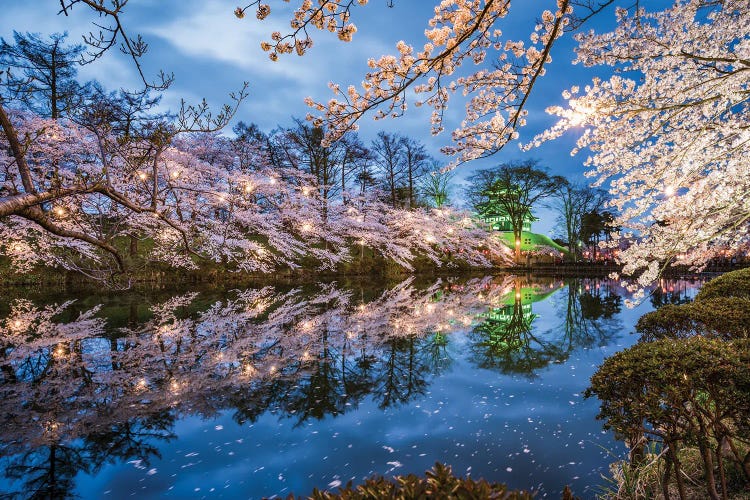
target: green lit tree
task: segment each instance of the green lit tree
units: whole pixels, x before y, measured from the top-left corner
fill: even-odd
[[[513,232],[515,244],[515,257],[517,263],[521,261],[520,244],[524,222],[532,218],[532,208],[541,200],[553,194],[560,185],[566,182],[564,178],[557,176],[550,176],[546,169],[539,167],[537,160],[526,160],[522,161],[506,163],[494,168],[482,170],[470,177],[469,200],[480,215],[501,214],[507,217]]]

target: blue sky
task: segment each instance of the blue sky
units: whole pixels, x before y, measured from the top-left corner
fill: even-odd
[[[232,14],[236,5],[225,0],[130,0],[122,19],[132,35],[140,33],[151,46],[144,62],[147,75],[155,75],[159,69],[175,73],[175,83],[165,94],[163,104],[173,109],[179,106],[180,99],[197,103],[202,97],[217,106],[226,101],[228,93],[241,87],[243,80],[250,83],[250,94],[239,110],[236,119],[256,123],[264,130],[291,125],[293,116],[302,117],[309,111],[302,101],[306,95],[325,102],[332,96],[326,84],[333,81],[342,85],[358,84],[367,70],[366,59],[394,52],[395,43],[401,39],[420,47],[424,42],[423,32],[435,4],[430,0],[394,0],[392,9],[387,6],[389,0],[371,0],[366,8],[354,8],[352,20],[359,28],[351,43],[341,43],[332,33],[312,32],[316,46],[304,57],[284,55],[274,64],[258,46],[274,30],[285,31],[293,2],[269,1],[273,13],[263,22],[258,22],[251,13],[241,21]],[[77,6],[69,17],[58,15],[58,0],[34,0],[32,9],[30,0],[3,0],[3,15],[0,19],[0,36],[11,39],[13,30],[46,34],[68,31],[72,43],[92,29],[91,22],[97,20],[84,6]],[[521,130],[521,141],[527,140],[554,122],[543,110],[549,105],[563,103],[561,91],[574,84],[585,84],[595,74],[594,70],[572,65],[574,41],[570,35],[559,41],[547,74],[537,86],[529,108],[528,126]],[[568,136],[527,153],[521,152],[515,144],[508,145],[499,155],[460,167],[457,176],[459,182],[477,168],[486,168],[511,159],[537,158],[554,173],[582,180],[584,156],[570,157],[569,152],[576,137]],[[369,116],[360,122],[360,137],[368,143],[380,129],[397,132],[422,140],[436,157],[441,157],[439,148],[450,140],[449,131],[437,137],[430,136],[428,110],[413,107],[400,119],[374,122]],[[100,60],[80,70],[81,79],[97,79],[108,88],[138,88],[139,80],[132,62],[114,50]],[[512,5],[511,14],[499,27],[507,38],[526,40],[546,3],[533,0],[520,0]],[[456,99],[449,110],[446,130],[450,131],[463,118],[463,104]],[[602,29],[614,24],[614,12],[605,11],[588,28]],[[543,220],[535,228],[551,232],[553,216],[542,209]]]

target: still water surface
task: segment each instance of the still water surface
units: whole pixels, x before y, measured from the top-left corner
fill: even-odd
[[[410,279],[395,285],[344,285],[264,286],[237,290],[153,291],[71,296],[20,290],[0,302],[0,450],[0,493],[29,496],[100,498],[245,498],[308,493],[314,488],[329,489],[376,474],[391,475],[423,472],[437,461],[448,463],[458,475],[468,474],[539,492],[538,496],[556,498],[566,483],[582,498],[592,498],[604,484],[608,464],[625,451],[596,420],[598,401],[582,399],[588,379],[605,357],[634,343],[633,327],[638,317],[662,303],[684,301],[695,293],[697,282],[663,281],[649,300],[632,310],[622,305],[628,294],[611,280],[496,276],[483,278]]]

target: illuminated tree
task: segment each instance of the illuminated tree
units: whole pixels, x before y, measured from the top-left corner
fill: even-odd
[[[608,181],[618,215],[615,219],[629,245],[620,255],[626,274],[640,273],[638,284],[644,285],[654,280],[666,263],[701,267],[720,253],[746,250],[750,241],[750,206],[748,202],[750,183],[746,160],[750,145],[748,133],[748,80],[744,76],[750,67],[750,46],[748,42],[750,11],[744,1],[713,2],[698,0],[676,0],[671,7],[653,13],[640,8],[637,13],[618,10],[616,29],[602,34],[589,33],[580,35],[577,62],[589,66],[605,66],[616,74],[608,79],[596,79],[584,89],[575,87],[565,94],[570,106],[549,108],[549,112],[561,118],[556,126],[536,138],[536,142],[553,138],[572,128],[586,127],[575,151],[588,150],[592,154],[587,161],[600,186]]]
[[[481,170],[469,178],[471,185],[469,194],[477,211],[481,214],[501,214],[507,217],[513,232],[515,244],[515,255],[516,263],[520,262],[520,245],[524,223],[531,220],[533,206],[540,200],[553,194],[559,185],[564,184],[565,180],[559,177],[550,177],[546,170],[538,168],[536,161],[532,160],[523,162],[508,163],[492,169]]]

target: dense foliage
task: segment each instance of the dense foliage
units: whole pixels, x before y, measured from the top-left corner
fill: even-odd
[[[740,339],[750,337],[750,299],[737,297],[728,297],[724,298],[712,298],[679,305],[667,304],[652,312],[648,313],[640,318],[636,326],[637,332],[641,334],[641,342],[648,342],[664,338],[685,338],[698,335],[726,340]]]
[[[104,281],[151,264],[188,269],[218,266],[227,271],[260,272],[299,268],[334,270],[367,252],[411,271],[415,258],[431,261],[434,266],[461,264],[481,266],[506,261],[508,252],[465,213],[448,206],[432,209],[421,200],[417,185],[433,166],[419,141],[392,134],[380,134],[391,147],[386,155],[375,155],[354,136],[322,146],[323,130],[300,122],[267,135],[252,125],[237,124],[234,139],[215,132],[227,124],[245,94],[235,96],[235,107],[226,107],[216,116],[206,106],[184,107],[175,116],[155,112],[160,99],[145,91],[108,93],[96,82],[78,82],[75,77],[81,46],[65,47],[64,36],[55,35],[47,42],[34,35],[16,33],[15,44],[0,40],[0,63],[7,68],[7,75],[0,82],[0,252],[20,271],[42,264],[77,271]],[[25,60],[42,61],[29,67]],[[50,82],[40,89],[36,81]]]
[[[396,476],[391,480],[379,476],[367,479],[364,483],[354,486],[350,483],[335,492],[323,491],[315,489],[310,497],[315,500],[325,500],[344,499],[349,500],[380,499],[385,498],[401,500],[414,499],[441,498],[477,499],[530,500],[534,497],[529,492],[509,490],[504,484],[496,483],[491,483],[483,479],[476,480],[470,477],[462,478],[454,476],[450,467],[436,462],[434,468],[425,472],[425,476],[419,476],[412,474],[401,476]]]
[[[710,281],[703,286],[696,297],[696,301],[702,301],[707,299],[725,297],[731,297],[750,298],[750,268],[739,270],[725,274],[720,277]]]
[[[706,284],[707,293],[698,296],[694,303],[664,306],[640,319],[636,328],[641,334],[641,342],[608,358],[592,377],[586,397],[597,396],[601,402],[599,417],[605,421],[605,428],[613,430],[617,438],[625,440],[630,449],[630,464],[621,464],[622,469],[636,470],[648,468],[654,462],[660,463],[660,473],[654,482],[645,486],[641,493],[656,495],[661,491],[666,498],[676,495],[683,499],[688,497],[691,486],[685,479],[685,464],[693,454],[698,457],[702,494],[714,499],[727,498],[731,492],[746,489],[750,481],[750,344],[748,337],[750,321],[750,302],[744,296],[749,288],[734,288],[746,279],[747,269],[726,274]],[[733,288],[734,297],[715,298],[716,292]]]

